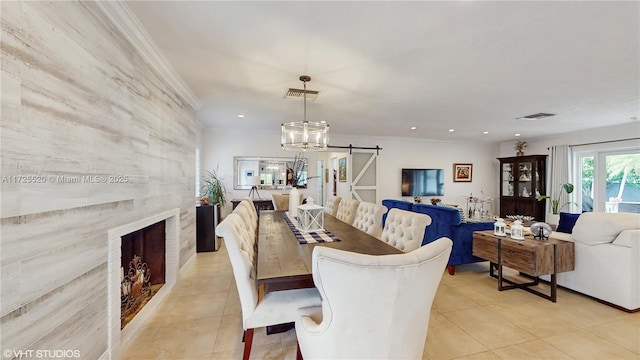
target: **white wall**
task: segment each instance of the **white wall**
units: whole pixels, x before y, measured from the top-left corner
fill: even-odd
[[[498,196],[499,163],[496,158],[501,157],[515,156],[513,145],[515,141],[498,144],[442,142],[387,138],[357,137],[330,135],[330,144],[337,145],[367,147],[379,146],[383,148],[379,157],[379,199],[392,198],[401,199],[401,168],[445,168],[445,196],[441,197],[444,202],[466,206],[465,197],[472,195]],[[208,129],[203,134],[201,161],[203,171],[218,166],[229,191],[228,199],[247,197],[249,190],[233,190],[233,156],[240,156],[294,157],[295,153],[285,151],[280,148],[280,131],[246,134],[248,133],[225,133]],[[536,139],[525,139],[529,144],[524,154],[547,154],[547,146],[564,143],[575,144],[623,139],[640,136],[640,126],[636,122],[625,125],[602,128],[558,135],[553,137]],[[305,156],[309,158],[309,176],[316,176],[316,159],[325,160],[325,166],[329,169],[331,178],[332,159],[346,156],[346,153],[330,152],[308,152]],[[473,163],[472,183],[453,183],[453,163]],[[338,182],[338,196],[345,196],[348,192],[348,184]],[[315,181],[324,180],[324,173],[321,178],[312,181],[309,189],[302,192],[315,196]],[[262,198],[270,198],[272,193],[281,191],[259,190]],[[324,185],[324,199],[331,193],[331,182]],[[494,214],[498,212],[500,202],[496,199],[491,206]],[[231,205],[227,204],[227,213]]]
[[[79,350],[81,359],[97,359],[107,351],[107,332],[110,321],[107,309],[108,230],[176,208],[180,208],[180,266],[195,254],[195,112],[186,99],[178,94],[171,82],[166,80],[113,25],[95,2],[34,2],[2,1],[1,6],[2,37],[1,96],[2,117],[0,137],[2,175],[10,179],[22,176],[43,180],[36,183],[5,180],[1,185],[1,210],[0,263],[1,295],[0,342],[3,350]],[[99,182],[79,181],[83,176],[99,177]],[[73,182],[61,182],[57,177],[65,177]]]
[[[466,206],[465,197],[472,193],[476,196],[480,196],[481,191],[487,196],[497,196],[497,185],[498,163],[496,159],[498,152],[498,145],[479,143],[454,143],[386,138],[348,137],[331,135],[330,143],[334,145],[365,147],[374,147],[378,145],[383,148],[379,157],[379,200],[390,198],[401,199],[401,168],[445,168],[445,196],[440,197],[446,203],[452,203]],[[219,166],[219,173],[223,176],[229,192],[228,199],[246,197],[249,190],[233,190],[233,156],[293,157],[296,153],[284,151],[280,147],[280,135],[279,131],[252,134],[221,132],[209,129],[203,135],[201,159],[202,169],[210,169]],[[453,163],[473,163],[472,183],[453,183]],[[309,175],[316,176],[316,159],[324,159],[326,168],[332,169],[331,158],[344,156],[334,152],[307,152],[310,164]],[[338,195],[345,194],[348,183],[339,183]],[[260,189],[260,193],[263,198],[270,198],[273,191]],[[310,188],[304,192],[315,197],[315,184],[311,183]],[[325,186],[325,198],[331,190]],[[227,213],[232,205],[228,204],[226,209]]]
[[[615,141],[632,138],[636,138],[640,137],[640,122],[636,121],[627,124],[591,129],[575,132],[559,134],[556,136],[549,137],[528,139],[524,138],[528,145],[524,152],[526,155],[543,154],[548,154],[548,148],[554,145],[568,144],[569,145],[575,145],[598,142]],[[501,143],[499,149],[501,157],[515,156],[516,151],[513,147],[516,141]]]
[[[208,129],[202,133],[201,158],[201,170],[203,174],[208,170],[218,168],[218,175],[222,178],[227,190],[227,200],[238,199],[248,196],[250,190],[233,190],[234,164],[233,160],[235,156],[288,157],[293,158],[297,153],[282,150],[280,146],[280,132],[257,132],[249,134],[240,132],[221,132]],[[308,176],[316,176],[316,167],[317,153],[311,151],[305,155],[309,162]],[[282,193],[282,190],[268,190],[260,189],[259,193],[262,198],[271,198],[271,193]],[[301,191],[309,195],[315,196],[315,181],[320,179],[315,179],[310,181],[309,189]],[[229,201],[223,211],[223,216],[231,211],[231,205]]]

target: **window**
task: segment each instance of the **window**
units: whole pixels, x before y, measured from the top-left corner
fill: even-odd
[[[618,143],[608,143],[608,148],[601,146],[577,146],[573,148],[575,163],[578,164],[577,175],[581,186],[575,190],[582,190],[576,192],[577,200],[583,211],[616,212],[627,212],[640,213],[640,148],[636,142],[630,146]],[[613,149],[614,144],[619,146]]]

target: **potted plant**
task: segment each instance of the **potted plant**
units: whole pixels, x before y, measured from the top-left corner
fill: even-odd
[[[226,201],[226,189],[222,178],[218,174],[218,169],[214,170],[207,171],[206,175],[202,178],[201,189],[201,193],[203,197],[208,197],[209,201],[213,204],[219,204],[221,207],[225,205]]]
[[[547,214],[547,222],[558,225],[559,211],[566,206],[572,204],[576,204],[575,202],[569,201],[566,202],[560,206],[561,197],[563,190],[569,196],[574,190],[574,185],[570,183],[561,184],[560,194],[554,199],[547,195],[541,195],[537,197],[538,202],[548,198],[552,200],[551,206],[552,214]]]
[[[519,140],[515,143],[514,148],[516,150],[517,150],[516,156],[523,156],[524,154],[523,150],[527,147],[527,145],[526,141]]]

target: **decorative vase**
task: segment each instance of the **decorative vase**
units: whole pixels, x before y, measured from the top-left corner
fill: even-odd
[[[559,214],[547,213],[546,216],[546,223],[550,224],[551,225],[556,225],[556,227],[559,223]]]
[[[521,151],[517,151],[516,156],[524,156],[524,153]]]
[[[294,187],[290,192],[289,195],[289,205],[288,210],[292,217],[293,216],[297,216],[297,208],[300,202],[300,194],[298,189]]]

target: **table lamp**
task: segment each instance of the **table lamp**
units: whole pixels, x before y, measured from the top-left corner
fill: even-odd
[[[248,182],[248,184],[252,186],[252,187],[248,196],[253,198],[251,199],[255,199],[255,195],[257,195],[259,200],[260,196],[258,191],[257,186],[261,184],[260,179],[258,176],[252,176],[247,178]]]

